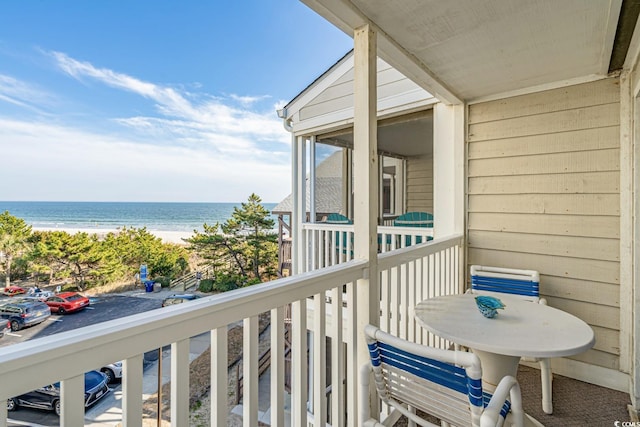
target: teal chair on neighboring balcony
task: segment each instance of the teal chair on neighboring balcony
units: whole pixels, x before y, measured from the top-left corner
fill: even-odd
[[[351,258],[353,258],[353,240],[349,238],[349,232],[342,232],[336,231],[334,235],[336,247],[342,246],[341,252],[344,254],[350,254]],[[337,224],[348,225],[353,224],[353,221],[344,215],[337,213],[329,213],[323,222],[329,224]],[[350,247],[349,252],[347,249],[348,245]],[[342,238],[339,236],[342,235]]]
[[[412,212],[408,212],[399,216],[394,220],[393,225],[399,227],[409,227],[432,228],[434,219],[432,213],[414,211]],[[412,243],[412,236],[405,236],[405,245],[409,247]],[[422,243],[422,236],[416,236],[415,244]],[[434,239],[432,237],[428,236],[426,241]]]

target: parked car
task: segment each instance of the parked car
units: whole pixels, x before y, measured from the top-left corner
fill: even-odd
[[[53,410],[59,416],[61,411],[60,404],[60,383],[55,383],[7,400],[7,410],[11,411],[15,410],[19,407],[25,407],[49,410]],[[85,389],[84,402],[85,408],[94,404],[103,397],[111,390],[107,384],[107,377],[99,371],[94,370],[85,373]]]
[[[63,292],[49,297],[44,300],[45,304],[48,305],[52,313],[64,314],[81,310],[90,305],[90,302],[88,298],[76,292]]]
[[[108,383],[112,383],[117,380],[122,378],[122,361],[118,361],[104,366],[99,370],[108,378]]]
[[[163,299],[162,303],[162,307],[164,307],[181,303],[188,301],[194,300],[200,298],[200,296],[195,294],[173,294]]]
[[[26,297],[30,297],[38,299],[42,301],[43,301],[47,298],[55,295],[55,293],[51,291],[44,291],[39,288],[38,286],[29,288],[26,294]]]
[[[0,338],[2,338],[5,334],[11,330],[11,325],[9,321],[5,321],[3,320],[1,321],[0,322]]]
[[[35,300],[20,299],[20,300],[11,301],[0,305],[0,319],[8,320],[12,331],[17,331],[25,327],[32,326],[42,322],[50,316],[51,312],[48,306],[43,302]]]
[[[11,286],[3,288],[2,293],[3,295],[8,296],[13,296],[25,294],[27,293],[27,289],[17,286]]]

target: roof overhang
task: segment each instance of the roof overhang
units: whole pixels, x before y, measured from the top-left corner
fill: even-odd
[[[459,0],[452,2],[437,0],[300,0],[351,37],[355,29],[369,23],[378,35],[378,56],[445,103],[455,104],[536,88],[603,77],[608,74],[624,0]],[[638,11],[624,15],[624,20],[630,22],[634,29]]]

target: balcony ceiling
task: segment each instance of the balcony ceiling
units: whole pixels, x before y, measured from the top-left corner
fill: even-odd
[[[353,35],[353,30],[368,22],[378,29],[378,55],[444,102],[471,101],[567,81],[575,81],[609,73],[614,43],[619,44],[616,34],[620,13],[628,2],[621,0],[466,0],[448,1],[433,0],[301,0],[347,34]],[[624,17],[632,24],[626,35],[626,44],[623,48],[623,60],[637,17],[637,12]]]

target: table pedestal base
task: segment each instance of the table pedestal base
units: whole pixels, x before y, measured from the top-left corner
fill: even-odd
[[[501,379],[505,376],[510,375],[517,379],[517,373],[520,357],[516,356],[508,356],[477,350],[473,349],[473,353],[477,355],[482,364],[482,376],[483,390],[489,391],[493,393]],[[541,423],[525,413],[524,422],[525,427],[545,427]],[[505,426],[508,425],[509,418],[506,419]]]

